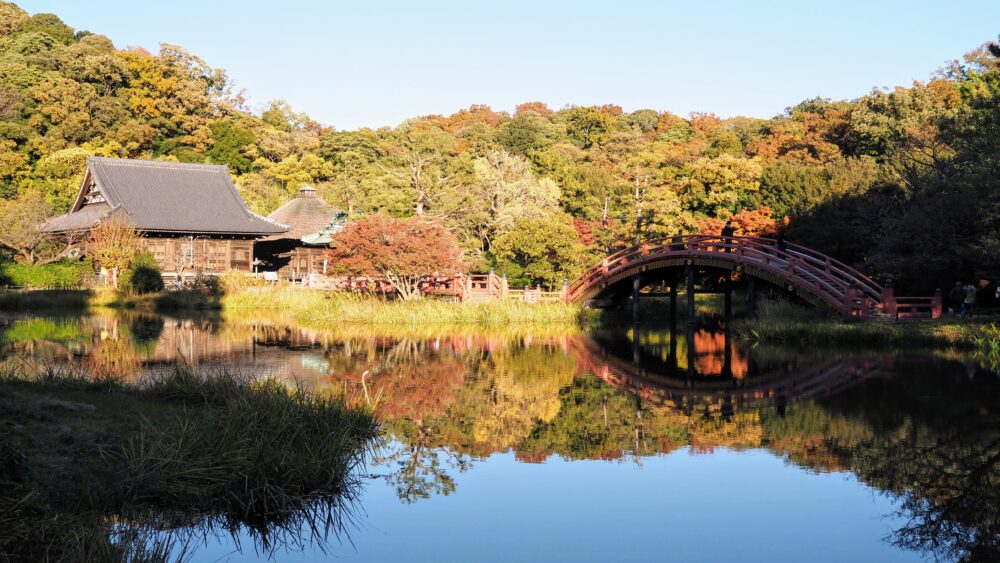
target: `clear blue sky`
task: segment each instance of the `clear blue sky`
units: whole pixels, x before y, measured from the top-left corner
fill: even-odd
[[[908,85],[1000,33],[1000,0],[845,0],[834,2],[719,0],[711,2],[648,1],[516,0],[505,2],[390,0],[328,1],[306,0],[173,0],[169,2],[130,0],[13,0],[28,12],[55,12],[73,27],[107,35],[120,47],[138,45],[154,51],[161,42],[179,44],[216,67],[223,67],[257,108],[269,99],[283,98],[321,122],[342,129],[396,124],[411,116],[452,112],[475,103],[509,111],[522,101],[540,100],[555,108],[570,104],[619,104],[627,111],[648,108],[684,114],[695,111],[769,118],[801,100],[817,96],[838,99],[856,98],[875,87]]]

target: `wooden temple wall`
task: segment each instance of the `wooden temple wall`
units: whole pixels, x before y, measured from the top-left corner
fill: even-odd
[[[166,237],[147,235],[143,237],[144,250],[153,254],[166,280],[175,280],[179,273],[186,278],[202,275],[220,274],[230,270],[251,271],[254,240],[202,237]]]
[[[289,258],[289,262],[278,269],[279,279],[300,280],[312,273],[325,274],[329,267],[328,253],[326,248],[312,247],[298,247],[286,253],[282,253],[280,257]]]

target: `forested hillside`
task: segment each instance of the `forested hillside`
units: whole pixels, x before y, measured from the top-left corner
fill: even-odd
[[[731,216],[744,233],[786,231],[788,239],[816,247],[882,278],[891,276],[913,291],[952,283],[955,278],[1000,278],[1000,48],[986,44],[939,71],[927,82],[873,93],[853,101],[805,100],[773,119],[718,118],[708,112],[684,117],[649,109],[627,113],[617,106],[549,108],[533,101],[518,106],[512,115],[476,105],[452,115],[416,117],[394,128],[342,131],[317,123],[279,99],[258,113],[250,109],[224,73],[179,46],[162,45],[158,53],[117,48],[104,36],[72,29],[53,14],[28,14],[12,4],[0,2],[0,222],[0,242],[24,261],[22,247],[40,243],[14,226],[67,210],[89,155],[228,164],[244,197],[254,210],[265,214],[291,198],[302,184],[314,184],[326,199],[355,215],[384,210],[397,216],[418,215],[443,223],[463,242],[469,263],[482,271],[493,266],[519,280],[555,284],[598,256],[638,239],[717,228]]]

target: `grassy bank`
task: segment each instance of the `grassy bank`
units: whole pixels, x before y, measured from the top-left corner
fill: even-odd
[[[337,516],[339,507],[352,499],[354,469],[363,462],[378,431],[374,417],[368,409],[346,407],[340,399],[307,395],[270,380],[257,380],[224,374],[203,377],[180,368],[170,375],[138,386],[74,373],[34,373],[7,370],[0,377],[0,560],[97,561],[160,560],[187,540],[162,530],[185,526],[219,526],[231,530],[249,528],[263,541],[274,541],[267,535],[299,526],[313,527],[312,508]]]
[[[343,324],[353,324],[375,326],[428,325],[463,326],[468,325],[495,326],[530,324],[557,324],[574,326],[596,320],[597,316],[579,305],[560,303],[530,304],[512,301],[500,301],[471,304],[454,303],[436,299],[409,301],[387,300],[373,296],[304,290],[286,286],[276,286],[244,289],[227,293],[222,299],[223,311],[241,314],[256,311],[280,315],[285,320],[302,326],[325,328]]]
[[[844,321],[838,318],[817,316],[815,312],[781,301],[763,301],[758,318],[737,320],[733,324],[733,332],[739,339],[758,344],[820,347],[829,346],[848,346],[858,348],[910,348],[959,349],[972,351],[986,359],[992,358],[1000,361],[1000,316],[982,316],[970,319],[953,318],[908,320],[893,322]]]
[[[94,308],[106,308],[156,312],[195,310],[223,310],[245,315],[257,312],[292,323],[319,328],[348,324],[379,326],[426,325],[466,326],[471,325],[496,326],[527,324],[578,325],[597,322],[600,317],[598,312],[585,310],[581,305],[558,303],[531,304],[514,301],[499,301],[471,304],[464,304],[433,298],[410,302],[363,294],[353,294],[308,290],[287,285],[226,287],[224,282],[221,286],[180,291],[168,291],[145,295],[125,295],[109,289],[71,291],[67,290],[0,292],[0,311],[54,313],[83,313]]]

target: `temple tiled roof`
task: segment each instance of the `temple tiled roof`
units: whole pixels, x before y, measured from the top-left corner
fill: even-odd
[[[251,212],[238,194],[226,166],[92,157],[88,161],[84,183],[70,213],[50,220],[41,228],[51,232],[88,229],[94,226],[113,210],[138,229],[148,231],[186,233],[204,233],[264,236],[286,232],[289,226]]]

